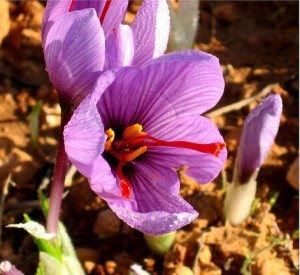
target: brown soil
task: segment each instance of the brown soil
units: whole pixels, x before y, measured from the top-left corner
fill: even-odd
[[[68,193],[63,202],[61,217],[69,232],[87,274],[128,274],[130,265],[136,262],[152,274],[250,274],[298,274],[298,238],[292,238],[298,228],[299,207],[298,186],[298,175],[292,174],[287,181],[288,171],[298,155],[299,122],[298,117],[298,2],[290,1],[244,2],[203,1],[200,6],[201,12],[196,47],[214,54],[220,58],[226,81],[225,93],[217,108],[233,103],[256,94],[267,85],[273,83],[280,84],[272,91],[282,96],[284,108],[278,135],[259,175],[257,196],[259,202],[253,215],[240,226],[235,228],[224,225],[222,210],[224,191],[222,185],[225,175],[230,182],[237,147],[244,119],[257,102],[235,111],[213,118],[224,136],[228,146],[229,156],[224,169],[223,177],[219,177],[213,182],[202,187],[180,173],[182,184],[181,193],[201,214],[193,223],[178,231],[172,248],[163,258],[154,254],[147,247],[142,234],[118,220],[102,200],[91,191],[86,180],[78,174],[68,184]],[[0,180],[2,188],[10,175],[12,183],[4,197],[0,251],[0,260],[9,260],[26,274],[35,274],[38,258],[38,252],[30,236],[21,230],[4,228],[8,224],[22,222],[22,214],[27,213],[35,220],[44,222],[37,199],[36,189],[43,183],[48,194],[57,142],[60,111],[55,92],[48,80],[43,59],[40,31],[44,5],[35,0],[9,3],[5,0],[0,2],[1,25],[0,30]],[[131,21],[137,4],[132,3],[127,19]],[[269,201],[278,192],[278,199],[272,207]]]

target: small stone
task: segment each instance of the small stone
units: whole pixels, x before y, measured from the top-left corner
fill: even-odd
[[[105,210],[100,211],[98,215],[93,229],[94,233],[98,235],[99,237],[110,236],[119,232],[121,227],[121,222],[120,220],[113,211],[109,209],[105,209]]]
[[[178,265],[175,270],[175,271],[174,275],[192,275],[194,274],[192,270],[188,267],[183,265]]]
[[[199,255],[199,259],[200,263],[205,264],[209,264],[211,261],[212,257],[211,252],[208,246],[204,245],[201,250],[200,254]]]
[[[107,274],[104,269],[102,265],[96,264],[93,268],[91,272],[88,274],[99,275],[105,275]]]
[[[83,263],[83,267],[85,271],[89,274],[90,274],[95,267],[96,265],[94,262],[90,261],[86,261]]]
[[[293,263],[295,266],[299,266],[299,249],[293,249],[291,252],[291,258],[293,262]]]
[[[3,242],[1,245],[0,257],[3,259],[7,259],[12,257],[14,254],[13,248],[11,243],[7,242]]]
[[[213,9],[213,13],[215,17],[221,21],[228,23],[233,23],[237,18],[236,12],[233,4],[227,3],[229,4],[222,4],[217,6]]]
[[[201,266],[201,270],[199,274],[204,275],[221,275],[222,273],[221,269],[213,263],[212,262],[207,265],[205,265]]]
[[[199,218],[197,219],[196,219],[195,223],[196,223],[198,228],[202,229],[208,227],[209,221],[207,219]]]
[[[107,274],[114,274],[115,272],[115,270],[117,266],[116,262],[112,261],[106,261],[105,266],[105,267]]]
[[[150,258],[145,258],[144,261],[145,268],[148,272],[152,272],[154,271],[155,261],[154,259]]]
[[[298,191],[299,189],[299,157],[297,157],[289,168],[288,172],[286,176],[286,178],[289,183],[294,189]]]
[[[252,74],[256,76],[266,75],[270,74],[270,70],[269,69],[261,68],[257,68],[253,70]]]
[[[89,248],[85,248],[81,247],[83,248],[76,248],[76,252],[77,256],[81,262],[85,262],[89,261],[93,262],[97,262],[99,258],[99,252],[93,249]]]
[[[4,0],[1,0],[0,3],[1,25],[0,23],[0,45],[1,45],[4,38],[8,35],[10,27],[9,7],[9,5],[8,1]]]
[[[31,28],[38,30],[41,27],[42,23],[43,16],[45,8],[44,7],[40,2],[36,0],[31,0],[33,1],[25,1],[21,3],[21,8],[23,12],[25,15],[25,20],[24,24],[26,22],[28,27]]]
[[[281,259],[265,259],[262,263],[261,270],[260,274],[265,275],[276,275],[278,274],[283,275],[287,275],[291,274],[285,262]]]

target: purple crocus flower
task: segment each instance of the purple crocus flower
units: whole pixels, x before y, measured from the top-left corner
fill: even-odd
[[[280,96],[276,94],[272,94],[263,100],[249,115],[245,121],[243,131],[241,137],[236,160],[232,184],[230,184],[227,190],[224,205],[226,219],[233,225],[238,225],[248,216],[251,208],[251,205],[255,197],[257,181],[256,180],[259,170],[269,151],[278,131],[282,109],[282,100]]]
[[[145,0],[131,26],[122,24],[127,8],[128,0],[48,0],[43,21],[42,36],[46,66],[51,81],[57,90],[62,107],[67,108],[71,106],[76,107],[92,88],[96,79],[103,70],[130,65],[140,65],[163,54],[167,45],[170,23],[168,8],[166,0]]]
[[[120,67],[132,64],[139,65],[163,54],[166,48],[169,30],[169,15],[166,0],[145,0],[136,17],[134,22],[130,27],[122,24],[129,0],[48,0],[43,20],[42,37],[46,67],[51,81],[58,93],[58,97],[62,111],[61,129],[65,125],[73,111],[92,89],[97,78],[107,69]],[[47,222],[47,232],[56,232],[57,224],[63,189],[63,184],[68,164],[68,160],[65,153],[63,140],[60,139],[51,190],[50,207]]]
[[[238,181],[242,184],[247,182],[255,172],[259,169],[266,157],[273,143],[278,131],[282,109],[282,100],[280,96],[276,94],[272,94],[266,98],[251,112],[245,121],[237,155],[237,169]]]
[[[93,190],[106,201],[115,213],[129,225],[147,234],[164,234],[177,229],[191,222],[198,214],[191,206],[178,195],[180,186],[175,169],[188,164],[187,175],[202,183],[207,183],[217,176],[226,158],[227,153],[223,139],[214,124],[208,119],[199,115],[213,107],[221,97],[224,87],[224,81],[218,59],[211,55],[198,51],[190,51],[168,54],[139,67],[125,67],[114,73],[107,71],[100,76],[91,93],[78,107],[64,131],[65,147],[69,159],[81,173],[87,177]]]

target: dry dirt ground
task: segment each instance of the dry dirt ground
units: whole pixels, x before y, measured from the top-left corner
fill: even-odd
[[[61,217],[68,230],[87,274],[128,274],[130,265],[137,263],[152,274],[265,274],[298,274],[298,226],[299,206],[297,165],[299,128],[298,111],[298,76],[298,1],[241,2],[205,1],[200,4],[201,13],[195,47],[212,53],[220,58],[226,82],[225,94],[216,109],[252,96],[269,84],[278,83],[272,91],[281,95],[284,105],[278,136],[261,170],[258,180],[257,205],[252,215],[241,226],[233,228],[224,224],[222,209],[226,179],[230,182],[234,160],[244,119],[257,104],[257,100],[238,110],[225,113],[212,118],[224,136],[230,153],[223,172],[213,183],[201,186],[180,174],[182,184],[181,193],[201,214],[193,223],[178,231],[172,249],[163,257],[153,254],[147,247],[141,233],[130,228],[116,218],[103,201],[92,193],[85,179],[78,174],[67,180],[67,194],[63,202]],[[57,142],[60,111],[55,92],[48,79],[44,64],[40,33],[41,23],[45,3],[37,1],[12,1],[0,0],[0,170],[2,227],[0,249],[0,260],[9,260],[26,274],[34,274],[38,259],[38,254],[31,237],[21,230],[4,228],[7,224],[21,222],[23,213],[27,213],[34,219],[44,223],[37,198],[36,190],[41,185],[45,186],[45,193],[49,192],[49,182],[51,178]],[[131,21],[139,5],[132,1],[126,21]],[[8,192],[4,190],[5,181],[11,176]]]

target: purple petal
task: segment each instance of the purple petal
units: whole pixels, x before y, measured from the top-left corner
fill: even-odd
[[[72,12],[77,10],[90,9],[94,9],[99,19],[102,23],[102,25],[106,38],[111,34],[112,30],[118,27],[124,20],[125,14],[127,10],[128,0],[111,0],[113,1],[105,0],[62,0],[64,1],[56,0],[48,0],[44,16],[43,23],[43,32],[42,30],[43,43],[48,33],[53,24],[65,13]]]
[[[148,62],[148,63],[152,64],[166,62],[170,62],[179,61],[184,62],[182,61],[191,62],[195,62],[210,63],[215,64],[216,68],[217,66],[217,71],[221,70],[218,58],[213,55],[210,54],[199,50],[186,50],[182,51],[179,51],[166,54],[163,55]]]
[[[72,10],[79,10],[87,8],[94,8],[99,18],[105,33],[105,37],[109,37],[114,29],[117,29],[124,20],[127,9],[128,4],[128,0],[100,0],[102,1],[96,0],[72,0]]]
[[[104,30],[105,36],[106,38],[110,36],[113,30],[118,28],[121,23],[123,23],[127,9],[128,4],[128,0],[112,0],[110,3],[109,7],[105,16],[102,26]]]
[[[96,104],[101,94],[111,82],[113,79],[113,74],[108,71],[99,78],[94,88],[95,92],[87,96],[76,109],[69,122],[65,127],[64,132],[65,149],[69,159],[79,171],[79,172],[88,177],[92,174],[94,160],[103,153],[106,138],[100,116],[96,107]]]
[[[259,169],[267,154],[273,142],[278,131],[282,109],[282,100],[279,95],[273,94],[264,99],[249,115],[245,121],[237,156],[237,172],[241,183],[247,182],[253,173],[258,169]]]
[[[171,195],[167,188],[163,188],[163,186],[170,186],[170,180],[174,184],[179,185],[177,176],[175,172],[169,169],[161,169],[157,171],[147,164],[138,162],[134,165],[134,169],[129,176],[133,189],[134,195],[131,200],[127,200],[123,199],[119,201],[111,200],[113,201],[108,200],[108,204],[115,213],[130,226],[146,234],[156,235],[168,233],[184,226],[196,218],[198,214],[191,206],[178,195]]]
[[[175,169],[171,168],[171,166],[166,166],[160,163],[156,163],[151,160],[149,156],[149,158],[144,155],[144,158],[140,161],[134,162],[133,160],[133,169],[140,169],[142,170],[144,174],[150,175],[151,173],[151,179],[153,183],[154,184],[159,186],[165,192],[170,194],[176,196],[179,194],[180,186],[177,173],[176,174]],[[141,194],[143,193],[142,188],[143,190],[143,185],[139,185],[135,190],[137,193],[137,191]],[[142,189],[138,191],[138,189],[138,188]]]
[[[105,127],[122,124],[121,126],[125,127],[137,123],[142,124],[144,128],[158,129],[178,118],[199,114],[206,111],[215,105],[223,93],[224,85],[224,81],[218,59],[210,55],[197,51],[188,51],[174,56],[170,55],[168,59],[155,62],[141,68],[131,67],[124,68],[118,71],[116,80],[103,95],[100,100],[98,107]]]
[[[46,65],[50,79],[57,90],[61,101],[65,101],[75,105],[85,97],[91,89],[94,84],[99,72],[103,69],[105,57],[105,42],[104,35],[94,9],[86,9],[84,10],[71,12],[64,15],[58,20],[57,20],[48,33],[44,50]]]
[[[104,6],[107,1],[91,0],[72,0],[70,4],[69,5],[68,10],[71,11],[80,10],[88,8],[94,8],[96,12],[98,17],[100,17],[101,14]]]
[[[140,65],[153,58],[155,58],[161,55],[165,52],[167,45],[169,34],[170,24],[170,20],[168,6],[165,0],[144,0],[143,4],[138,12],[132,25],[132,28],[134,36],[135,50],[135,54],[133,62],[134,65]]]
[[[111,168],[105,159],[100,155],[95,159],[95,160],[92,165],[92,168],[89,173],[88,178],[91,188],[97,195],[106,200],[111,201],[117,201],[122,200],[120,190],[117,184],[116,179],[112,172]]]
[[[60,19],[61,16],[68,12],[72,0],[58,1],[60,0],[48,0],[43,18],[42,31],[42,37],[43,45],[45,45],[45,41],[47,37],[49,31],[52,26],[56,21]]]
[[[132,34],[131,28],[129,26],[120,24],[119,28],[115,29],[112,33],[106,40],[106,51],[105,68],[114,68],[131,65],[132,59],[134,54],[134,50]]]
[[[217,157],[213,155],[196,151],[190,149],[186,149],[167,147],[154,147],[148,146],[147,158],[152,165],[157,164],[168,167],[179,168],[184,165],[190,166],[186,173],[186,174],[200,183],[207,183],[213,180],[219,173],[227,156],[227,152],[225,148],[221,151],[219,156]],[[186,141],[201,144],[208,144],[218,142],[224,142],[216,126],[207,118],[198,116],[178,119],[159,129],[154,130],[150,129],[142,129],[150,135],[162,140],[169,141]]]

